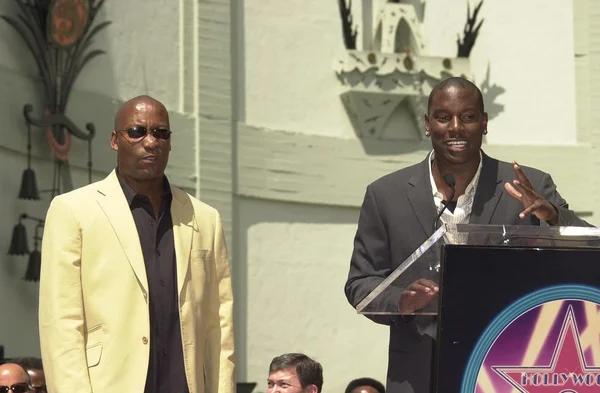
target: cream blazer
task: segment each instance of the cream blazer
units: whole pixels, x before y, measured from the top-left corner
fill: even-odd
[[[148,369],[150,340],[148,285],[141,246],[133,217],[114,170],[108,177],[103,180],[54,198],[47,213],[43,238],[39,309],[41,351],[49,393],[102,393],[112,391],[143,393]],[[232,315],[233,301],[228,256],[220,218],[217,211],[177,188],[172,187],[173,198],[171,208],[177,268],[177,278],[185,371],[190,393],[234,393],[234,337]]]

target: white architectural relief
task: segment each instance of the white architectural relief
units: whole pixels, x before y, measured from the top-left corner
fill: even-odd
[[[376,25],[374,33],[373,49],[383,53],[398,53],[407,52],[417,54],[425,53],[426,47],[423,36],[422,25],[418,18],[414,5],[410,4],[386,3],[379,11]]]
[[[334,70],[340,82],[347,90],[340,95],[359,137],[383,138],[383,130],[388,120],[401,102],[413,117],[414,126],[401,129],[397,132],[413,133],[413,129],[423,130],[423,115],[427,97],[432,88],[441,80],[453,76],[470,76],[470,62],[468,57],[453,58],[429,56],[422,32],[422,23],[413,4],[384,3],[378,11],[377,22],[374,27],[372,45],[364,45],[374,49],[365,51],[348,50],[337,58],[334,63]],[[399,139],[413,139],[414,135],[401,135]]]

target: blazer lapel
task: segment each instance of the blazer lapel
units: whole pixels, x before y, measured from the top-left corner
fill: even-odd
[[[130,264],[142,288],[148,293],[148,284],[143,255],[137,229],[130,209],[117,177],[115,170],[103,181],[98,186],[99,195],[97,201],[109,220],[116,234]]]
[[[175,188],[172,188],[173,198],[171,206],[171,212],[173,224],[173,230],[177,268],[177,274],[178,294],[181,294],[188,270],[194,229],[194,211],[193,206],[188,197],[185,193]]]
[[[503,194],[503,181],[498,170],[498,161],[491,158],[482,152],[482,167],[473,205],[470,221],[471,224],[488,224],[490,223],[497,206]]]
[[[426,159],[417,167],[415,172],[408,182],[410,186],[407,193],[409,202],[419,221],[424,232],[427,237],[431,236],[434,230],[434,220],[436,216],[436,210],[433,201],[433,196],[430,179],[428,162],[429,158],[429,153]]]

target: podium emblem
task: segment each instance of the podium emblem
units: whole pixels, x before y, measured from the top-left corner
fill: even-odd
[[[473,351],[466,368],[461,393],[583,393],[600,392],[600,288],[580,285],[556,285],[528,294],[510,305],[496,318],[491,322],[481,336]]]
[[[574,316],[573,305],[570,304],[565,317],[549,363],[544,365],[538,364],[529,366],[509,367],[491,367],[517,390],[524,393],[574,392],[578,393],[597,392],[600,388],[600,368],[588,366],[581,334]],[[597,328],[594,324],[588,327],[588,336],[595,336],[595,342],[590,344],[598,347],[598,339]],[[593,309],[598,309],[596,304],[585,304],[584,308],[591,305]],[[592,359],[595,351],[597,356],[598,348],[591,348]],[[538,337],[532,337],[533,341],[538,340]],[[544,354],[544,349],[540,354]]]

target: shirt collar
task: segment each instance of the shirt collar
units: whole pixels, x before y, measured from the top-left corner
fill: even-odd
[[[473,178],[467,187],[465,191],[465,195],[468,195],[476,190],[482,167],[482,155],[481,150],[479,152],[480,156],[480,160],[478,168]],[[438,193],[440,198],[442,198],[441,193],[438,191],[432,171],[432,163],[434,159],[434,150],[432,150],[429,156],[428,163],[430,181],[432,190],[432,195],[435,197]]]
[[[148,197],[137,193],[129,186],[125,180],[119,173],[118,168],[116,168],[116,174],[129,206],[131,206],[135,199],[141,197]],[[163,177],[163,192],[162,197],[167,200],[172,200],[172,194],[170,184],[165,174]]]

